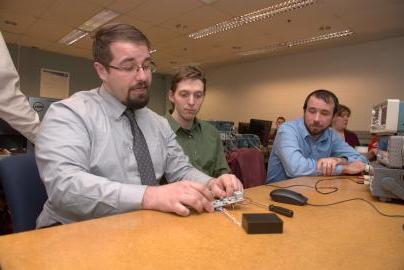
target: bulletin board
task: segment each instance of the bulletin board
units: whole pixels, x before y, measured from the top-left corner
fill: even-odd
[[[63,99],[69,96],[70,75],[68,72],[46,69],[42,68],[40,78],[40,97],[45,97],[59,99]]]

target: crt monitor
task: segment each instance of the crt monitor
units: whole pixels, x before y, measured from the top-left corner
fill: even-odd
[[[249,123],[241,122],[239,122],[238,127],[238,133],[241,134],[249,134]]]
[[[267,120],[255,119],[250,119],[249,128],[249,133],[257,135],[260,139],[263,146],[268,146],[270,134],[271,127],[272,125],[272,121]]]
[[[14,129],[4,120],[0,118],[0,148],[4,148],[10,150],[18,152],[23,152],[27,145],[27,141],[25,137],[18,132],[18,131]]]

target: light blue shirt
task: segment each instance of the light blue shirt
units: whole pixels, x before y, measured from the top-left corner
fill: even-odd
[[[287,122],[282,125],[277,133],[269,160],[267,179],[266,183],[274,182],[286,179],[304,176],[313,176],[322,175],[317,170],[317,161],[322,158],[331,157],[344,157],[348,159],[348,162],[357,161],[368,163],[367,159],[346,143],[333,129],[329,128],[316,140],[311,136],[306,127],[302,118],[297,120]],[[342,165],[336,166],[336,175],[342,174]]]

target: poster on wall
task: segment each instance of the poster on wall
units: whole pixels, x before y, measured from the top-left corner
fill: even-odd
[[[40,96],[45,97],[59,99],[63,99],[69,97],[69,92],[70,74],[67,72],[53,70],[41,68],[40,85]]]

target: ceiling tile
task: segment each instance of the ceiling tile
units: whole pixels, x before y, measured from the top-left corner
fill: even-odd
[[[199,1],[181,0],[174,0],[176,1],[168,0],[148,0],[139,6],[135,9],[129,12],[129,14],[135,16],[135,18],[154,24],[159,24],[169,19],[178,16],[197,8],[203,4]]]
[[[61,38],[66,34],[73,30],[73,27],[70,27],[64,24],[59,21],[55,22],[56,21],[51,21],[40,19],[38,19],[29,29],[25,35],[35,37],[39,40],[44,39],[44,40],[53,41],[57,41]]]
[[[150,24],[137,19],[133,16],[123,15],[121,15],[111,21],[111,23],[120,23],[129,24],[134,26],[138,29],[143,32],[146,29],[151,27]]]
[[[42,13],[41,18],[45,20],[57,22],[61,24],[77,27],[101,11],[103,8],[97,4],[86,2],[82,0],[71,0],[67,1],[63,0],[58,0],[48,9]]]
[[[177,16],[169,20],[164,22],[162,25],[172,30],[184,35],[188,35],[192,32],[200,30],[204,28],[209,27],[227,19],[229,19],[229,15],[210,6],[205,5],[197,8],[180,16]]]
[[[110,9],[116,11],[122,14],[126,14],[132,10],[136,7],[145,2],[145,0],[115,0],[105,6],[109,8]]]
[[[269,0],[265,1],[259,0],[249,0],[248,3],[244,0],[221,0],[213,3],[211,6],[220,10],[227,13],[233,17],[235,17],[261,9],[268,7],[283,1]]]
[[[8,10],[12,12],[17,12],[21,14],[28,14],[31,16],[40,16],[43,11],[50,6],[56,1],[54,0],[34,0],[36,1],[28,0],[1,0],[1,3],[0,8],[3,9]]]
[[[2,9],[0,9],[0,28],[2,31],[6,31],[16,33],[22,33],[26,32],[29,27],[37,21],[37,17],[27,14],[20,13],[16,11],[14,12],[10,12],[10,10]]]

